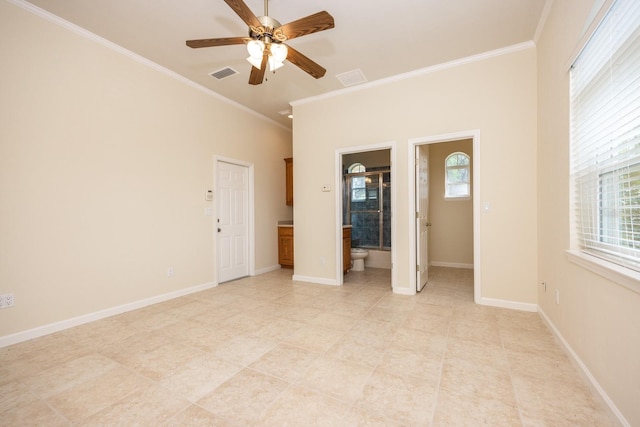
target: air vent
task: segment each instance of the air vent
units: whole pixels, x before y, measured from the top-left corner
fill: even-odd
[[[219,80],[232,76],[239,73],[237,71],[229,67],[225,67],[225,68],[209,73],[210,76],[215,78]]]
[[[367,82],[367,80],[360,69],[358,69],[351,71],[347,72],[337,75],[336,76],[345,87],[353,86],[359,84]]]

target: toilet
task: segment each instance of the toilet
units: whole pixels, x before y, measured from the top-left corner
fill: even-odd
[[[351,248],[351,257],[353,264],[352,271],[365,271],[364,259],[369,255],[369,251],[365,249],[357,248]]]

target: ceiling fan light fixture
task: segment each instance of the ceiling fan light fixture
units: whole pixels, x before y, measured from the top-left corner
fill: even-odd
[[[278,69],[284,66],[284,63],[282,62],[277,62],[273,57],[269,57],[269,61],[268,59],[269,64],[269,68],[271,72],[275,72]]]
[[[260,62],[263,55],[265,44],[260,40],[252,40],[247,43],[247,50],[251,58],[255,58]]]
[[[283,44],[273,43],[270,45],[270,49],[271,55],[277,62],[282,63],[286,59],[288,54],[288,50],[287,46]]]
[[[287,46],[283,44],[272,43],[269,47],[270,51],[269,61],[270,71],[273,72],[278,69],[282,67],[287,56],[288,52]]]
[[[260,68],[261,70],[261,58],[259,59],[249,56],[247,59],[247,60],[251,65],[259,70]]]

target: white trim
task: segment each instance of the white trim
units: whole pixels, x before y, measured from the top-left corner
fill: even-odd
[[[441,267],[455,268],[466,269],[474,269],[474,264],[458,263],[444,262],[436,261],[430,261],[430,266]]]
[[[513,53],[535,47],[534,42],[530,41],[503,48],[467,57],[401,74],[350,87],[329,92],[319,95],[289,102],[291,106],[296,106],[347,94],[376,87],[394,83],[408,79],[465,65],[496,57]]]
[[[619,411],[615,404],[591,373],[586,365],[568,343],[543,310],[539,306],[538,313],[560,343],[565,351],[569,356],[577,367],[581,370],[583,375],[602,399],[606,405],[622,426],[628,427],[632,426],[625,418],[623,414]]]
[[[220,94],[185,77],[148,59],[102,37],[45,10],[23,0],[6,0],[7,2],[23,9],[35,15],[70,31],[76,34],[117,52],[137,62],[174,79],[203,93],[233,106],[245,112],[265,120],[286,130],[292,133],[292,129],[237,102]]]
[[[483,297],[479,297],[481,298],[476,298],[476,303],[481,305],[495,307],[503,308],[522,311],[533,312],[538,312],[538,305],[536,304],[513,301],[498,299]]]
[[[296,275],[294,274],[291,280],[296,281],[305,282],[324,285],[338,286],[342,285],[339,283],[335,280],[323,278],[308,276]]]
[[[279,270],[282,268],[279,264],[277,264],[272,266],[271,266],[256,270],[255,273],[255,275],[260,275]]]
[[[398,178],[396,171],[396,159],[397,153],[395,141],[380,143],[356,146],[352,146],[335,150],[335,158],[334,162],[335,178],[334,182],[335,194],[336,254],[336,282],[339,286],[343,284],[342,256],[342,224],[343,200],[342,195],[344,190],[342,184],[342,155],[362,152],[382,150],[390,150],[390,172],[392,181]],[[397,281],[398,268],[396,247],[397,229],[397,222],[396,215],[391,214],[391,285],[395,292]],[[397,208],[397,194],[396,185],[391,185],[391,209],[394,213]]]
[[[0,348],[15,344],[71,328],[77,326],[106,318],[166,301],[191,294],[203,291],[218,286],[213,282],[211,282],[164,294],[151,297],[133,302],[68,319],[50,324],[41,326],[9,335],[0,337]]]
[[[587,26],[584,30],[576,46],[572,52],[565,66],[565,70],[569,71],[580,54],[587,44],[602,21],[616,0],[600,0],[601,4],[599,9],[595,10],[597,3],[593,5],[594,8],[591,12],[590,21],[587,21]]]
[[[481,304],[482,287],[481,280],[481,226],[480,217],[481,211],[480,198],[480,130],[477,129],[446,134],[408,139],[408,165],[415,165],[415,147],[419,145],[454,141],[468,139],[473,139],[472,162],[473,180],[472,184],[473,204],[473,234],[474,240],[473,244],[474,260],[474,300],[477,304]],[[417,265],[416,256],[416,250],[415,197],[411,196],[409,202],[408,220],[410,225],[409,240],[409,266]],[[415,195],[415,168],[408,166],[408,194]],[[415,266],[411,271],[409,279],[409,288],[416,292]]]
[[[214,157],[213,178],[213,188],[216,189],[214,196],[213,207],[214,215],[212,218],[214,230],[218,227],[215,221],[218,212],[217,199],[217,190],[218,190],[216,178],[217,176],[218,162],[223,162],[248,168],[248,222],[248,242],[249,246],[248,251],[249,264],[248,269],[249,276],[256,276],[255,265],[256,252],[255,235],[255,176],[253,163],[217,155]],[[213,237],[214,255],[214,277],[218,278],[217,257],[217,237],[215,232]]]
[[[534,32],[533,42],[537,45],[544,28],[554,2],[554,0],[546,0],[542,13],[537,25],[535,33]]]
[[[472,200],[472,197],[470,196],[460,196],[462,197],[456,196],[448,196],[444,195],[443,198],[443,200],[447,202],[466,201]]]
[[[414,288],[413,290],[409,287],[393,287],[392,290],[393,293],[398,295],[411,296],[415,296],[416,292]]]
[[[342,202],[342,195],[344,191],[342,180],[342,155],[339,150],[336,150],[334,160],[334,171],[335,169],[334,183],[336,206],[334,214],[335,234],[336,243],[335,260],[335,269],[336,284],[341,286],[344,282],[343,265],[343,254],[342,235],[343,231],[342,224],[343,219],[342,216],[343,209]]]
[[[640,272],[621,266],[611,262],[588,254],[578,250],[567,250],[566,253],[569,261],[636,293],[640,293]]]

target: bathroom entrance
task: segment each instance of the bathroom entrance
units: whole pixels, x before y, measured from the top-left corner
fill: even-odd
[[[341,159],[341,213],[343,226],[351,227],[351,271],[360,271],[370,268],[386,269],[391,270],[392,264],[392,193],[391,148],[353,152],[342,154]]]

